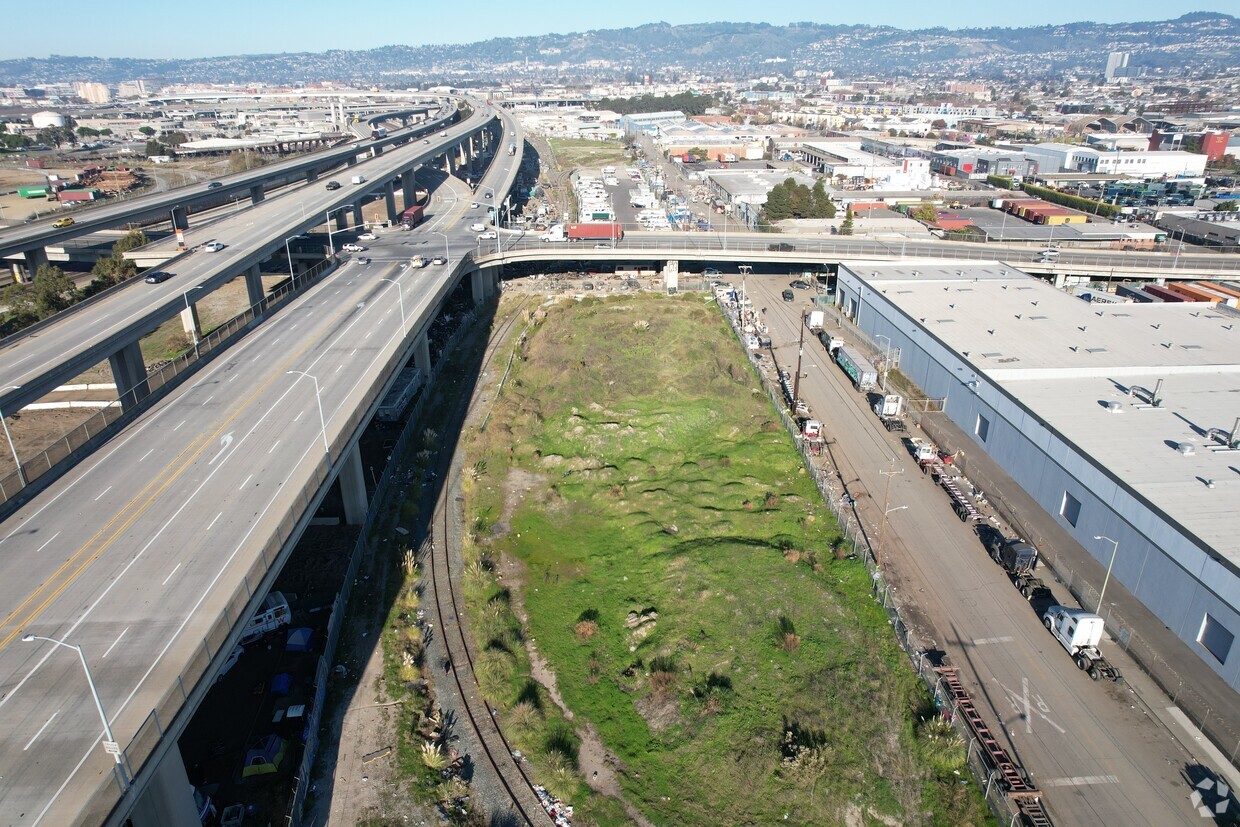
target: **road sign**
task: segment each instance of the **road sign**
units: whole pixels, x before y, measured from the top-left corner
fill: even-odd
[[[118,742],[105,740],[102,743],[104,750],[109,754],[115,756],[120,756],[120,748]]]

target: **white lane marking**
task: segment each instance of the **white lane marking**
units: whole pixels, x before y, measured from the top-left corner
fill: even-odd
[[[297,415],[293,418],[292,422],[297,423],[300,419],[304,412],[304,409],[303,411],[299,411]]]
[[[364,337],[364,339],[369,339],[373,332],[373,330],[369,331],[368,331]]]
[[[36,551],[36,556],[40,552],[48,545],[58,537],[60,532],[59,531],[42,544]]]
[[[237,374],[235,374],[227,380],[229,383],[233,382],[237,378]]]
[[[271,342],[271,346],[277,345],[280,340],[280,338],[278,338]]]
[[[226,455],[230,446],[233,441],[233,434],[230,430],[230,432],[222,436],[220,440],[221,449],[208,463],[208,465],[213,465],[215,461]]]
[[[202,406],[206,406],[214,397],[214,395],[210,397],[202,403]]]
[[[94,501],[98,501],[100,499],[110,491],[113,486],[109,486],[97,495],[94,499]]]
[[[272,445],[267,454],[271,454],[279,444],[281,440],[276,440]]]
[[[179,569],[182,564],[179,562],[161,584],[161,586],[166,585]]]
[[[208,532],[212,528],[224,512],[220,511],[207,527]]]
[[[139,459],[139,462],[141,462],[151,454],[155,449],[153,448],[149,450]]]
[[[1117,784],[1121,782],[1118,777],[1114,775],[1097,775],[1095,776],[1083,776],[1056,778],[1043,781],[1043,785],[1051,787],[1066,786],[1080,786],[1104,784]]]
[[[339,366],[335,369],[334,373],[337,373],[342,369],[343,365],[337,365]]]
[[[999,637],[974,639],[971,643],[976,646],[991,644],[1004,643],[1012,642],[1015,638],[1012,636],[1003,636]]]
[[[110,653],[120,641],[128,631],[129,627],[126,627],[108,648],[102,656],[102,659],[106,659]]]
[[[51,723],[58,714],[57,712],[53,714],[23,748],[23,751],[27,751],[30,747]]]
[[[178,425],[173,428],[173,431],[177,431],[180,427],[184,425],[187,420],[182,420]]]
[[[1066,730],[1049,717],[1050,707],[1038,693],[1030,694],[1028,686],[1028,678],[1022,678],[1022,684],[1023,694],[1019,694],[1008,688],[1000,681],[996,681],[1007,697],[1017,715],[1022,716],[1026,722],[1026,731],[1030,733],[1032,717],[1035,713],[1061,734],[1066,734]]]
[[[244,480],[239,487],[239,490],[244,488],[251,478],[252,478],[253,474],[250,475]]]
[[[296,329],[299,323],[295,323],[290,326],[289,330],[291,331]]]

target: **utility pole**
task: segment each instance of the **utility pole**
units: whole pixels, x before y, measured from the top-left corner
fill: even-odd
[[[799,381],[801,377],[801,371],[803,351],[805,325],[805,316],[803,312],[801,319],[802,321],[798,349],[798,357],[796,371],[794,378],[793,395],[792,402],[794,417],[796,413],[796,405],[799,398]]]
[[[881,567],[881,559],[878,559],[883,547],[883,543],[889,510],[889,498],[892,479],[895,475],[902,474],[905,469],[894,470],[894,466],[896,461],[893,456],[890,463],[891,470],[879,472],[888,478],[885,487],[882,523],[881,521],[876,554],[876,566]]]

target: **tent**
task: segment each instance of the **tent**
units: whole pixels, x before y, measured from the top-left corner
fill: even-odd
[[[284,740],[274,734],[269,734],[257,746],[247,751],[245,762],[242,772],[243,778],[259,775],[271,774],[277,772],[285,754],[286,745]]]
[[[286,644],[286,651],[291,652],[305,652],[311,649],[313,634],[313,629],[306,627],[299,627],[288,630]]]
[[[279,673],[272,680],[271,691],[273,695],[282,696],[288,694],[292,683],[292,676],[288,673]]]

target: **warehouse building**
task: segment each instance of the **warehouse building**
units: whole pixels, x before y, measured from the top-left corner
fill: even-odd
[[[1035,145],[1012,147],[1022,151],[1026,157],[1036,162],[1039,170],[1044,173],[1075,172],[1110,174],[1120,174],[1136,178],[1184,177],[1196,178],[1204,176],[1207,156],[1181,151],[1128,151],[1108,152],[1076,145],[1057,143],[1040,143]]]
[[[1190,302],[1098,306],[1080,300],[1001,264],[926,262],[902,264],[851,262],[840,266],[837,295],[842,310],[875,340],[886,338],[899,354],[899,369],[929,397],[944,399],[944,414],[1046,512],[1037,518],[1071,547],[1073,540],[1104,569],[1113,561],[1111,589],[1118,583],[1156,617],[1144,627],[1164,625],[1197,659],[1182,651],[1177,656],[1204,679],[1211,670],[1234,690],[1240,689],[1240,646],[1232,645],[1240,630],[1240,453],[1240,314],[1226,307]],[[1100,612],[1122,642],[1134,633],[1108,593]],[[1082,599],[1093,610],[1100,583],[1093,582]],[[1150,633],[1164,636],[1164,650],[1177,646],[1161,627]]]

